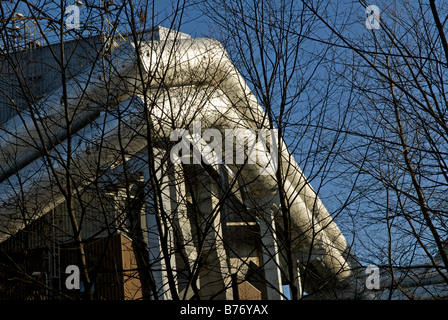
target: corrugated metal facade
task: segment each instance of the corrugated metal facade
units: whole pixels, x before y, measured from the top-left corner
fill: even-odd
[[[83,239],[104,237],[115,233],[120,229],[124,229],[124,217],[122,205],[122,201],[116,196],[100,194],[86,190],[74,202],[74,210],[79,228]],[[0,244],[0,250],[10,251],[24,249],[43,247],[49,246],[49,243],[61,244],[73,241],[74,237],[70,217],[67,211],[67,207],[65,201],[41,218],[33,222],[26,228],[7,240]]]
[[[45,288],[45,278],[48,279],[46,253],[45,248],[37,248],[30,250],[26,250],[4,253],[0,254],[0,299],[17,299],[36,300],[74,298],[79,298],[82,292],[82,285],[80,290],[68,290],[65,285],[65,281],[68,275],[64,273],[68,265],[79,265],[78,252],[72,242],[60,246],[59,251],[60,259],[59,268],[60,273],[59,284],[63,295],[52,295],[50,291]],[[130,240],[122,234],[118,234],[109,237],[94,239],[85,243],[85,250],[90,278],[94,281],[93,298],[99,300],[111,300],[140,299],[142,295],[139,277],[136,271],[137,267]],[[40,275],[29,277],[36,272]]]
[[[29,103],[32,105],[46,94],[51,92],[61,86],[61,74],[58,60],[60,59],[61,47],[59,43],[54,45],[22,50],[20,51],[7,53],[0,57],[0,124],[4,123],[26,107]],[[92,66],[94,61],[99,59],[103,43],[100,36],[93,37],[70,41],[64,43],[64,48],[67,62],[66,71],[68,78],[74,77],[84,70]],[[52,50],[56,55],[56,60],[53,55]]]
[[[50,212],[4,242],[0,244],[0,299],[59,299],[66,295],[75,299],[81,294],[79,290],[70,291],[65,289],[65,270],[68,265],[79,265],[78,251],[74,244],[73,230],[67,210],[66,203],[62,203]],[[109,300],[137,299],[141,298],[140,279],[131,240],[124,235],[120,230],[126,230],[124,215],[123,200],[118,193],[99,193],[89,190],[85,190],[74,202],[74,210],[84,244],[89,270],[94,281],[94,299]],[[57,291],[61,290],[62,294],[52,295],[52,291],[43,287],[44,283]],[[37,272],[41,275],[29,277]]]

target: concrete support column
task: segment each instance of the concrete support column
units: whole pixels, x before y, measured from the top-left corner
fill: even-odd
[[[155,270],[161,270],[154,273],[155,280],[160,299],[170,300],[172,297],[168,285],[165,258],[161,246],[161,242],[157,218],[155,214],[155,207],[160,205],[154,201],[152,190],[147,190],[146,209],[150,262]],[[155,169],[157,173],[157,177],[161,189],[162,205],[166,213],[171,213],[172,204],[170,194],[169,179],[165,174],[167,167],[162,162],[163,150],[158,149],[154,149],[155,159]],[[170,255],[169,258],[177,287],[176,266],[176,262],[174,252],[174,240],[171,226],[165,226],[161,225],[162,232],[167,233],[167,244]],[[144,174],[144,180],[145,184],[149,189],[150,183],[150,176],[149,169],[145,167]]]
[[[195,169],[199,169],[199,174],[195,176],[191,197],[194,204],[193,209],[196,221],[196,231],[198,235],[198,245],[200,252],[201,268],[199,272],[201,287],[201,299],[210,299],[229,300],[233,299],[233,293],[230,270],[224,245],[223,228],[224,222],[219,201],[219,193],[218,186],[215,184],[207,173],[197,166]]]
[[[280,267],[279,247],[277,239],[274,215],[273,210],[267,209],[263,213],[259,220],[260,228],[260,233],[262,244],[262,251],[263,263],[262,265],[264,269],[266,285],[266,299],[271,300],[282,300],[283,291]],[[267,202],[266,207],[269,208],[267,204],[271,204],[271,200]]]
[[[192,275],[195,271],[198,255],[195,243],[194,234],[188,213],[187,202],[187,197],[185,185],[185,178],[182,165],[176,164],[169,173],[171,200],[171,209],[174,214],[174,220],[173,222],[175,225],[173,229],[177,231],[178,243],[181,246],[176,251],[178,266],[179,270],[178,277],[179,294],[181,299],[190,299],[195,293],[193,287],[200,288],[200,284],[199,281],[191,282],[192,278]],[[185,257],[187,261],[187,266],[185,263]]]
[[[193,285],[199,288],[199,283],[192,284],[190,281],[197,257],[197,250],[194,243],[194,235],[191,226],[191,222],[188,216],[185,185],[185,181],[181,165],[174,165],[171,163],[162,163],[165,151],[160,149],[154,149],[157,177],[161,193],[161,204],[155,204],[152,196],[148,192],[147,211],[148,238],[150,253],[150,260],[155,262],[155,269],[161,270],[156,277],[156,283],[161,292],[160,298],[168,300],[172,298],[168,285],[166,260],[161,249],[161,240],[154,211],[156,205],[162,205],[165,213],[167,214],[167,221],[166,225],[162,225],[162,230],[167,236],[167,243],[171,268],[178,294],[181,299],[190,299],[194,294]],[[149,173],[147,169],[145,172],[145,182],[149,181]]]
[[[211,191],[212,205],[215,209],[216,215],[213,220],[213,224],[215,243],[215,247],[223,280],[226,300],[232,300],[233,298],[232,282],[231,273],[228,257],[225,248],[225,238],[229,236],[226,231],[226,217],[225,206],[219,203],[219,199],[223,196],[220,188],[215,182],[211,181]]]

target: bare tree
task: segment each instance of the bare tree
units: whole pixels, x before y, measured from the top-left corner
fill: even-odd
[[[324,27],[332,31],[321,14],[331,7],[324,2],[213,1],[199,4],[221,37],[221,43],[211,39],[194,39],[180,32],[188,6],[184,1],[173,2],[170,15],[161,17],[151,1],[138,1],[69,3],[43,0],[36,3],[22,1],[2,6],[2,58],[8,71],[1,93],[16,116],[1,128],[1,187],[6,193],[0,210],[3,247],[8,267],[4,275],[21,274],[22,282],[33,282],[50,291],[72,298],[69,292],[31,274],[34,266],[24,269],[10,249],[29,250],[45,247],[76,253],[75,263],[81,269],[84,299],[102,298],[109,264],[113,263],[136,288],[131,295],[143,299],[220,299],[243,298],[242,287],[258,298],[285,297],[281,283],[288,283],[292,300],[306,297],[339,297],[345,289],[358,290],[352,280],[359,266],[351,254],[351,244],[345,240],[334,221],[343,221],[347,230],[352,222],[343,214],[373,190],[358,184],[364,177],[378,178],[367,166],[375,164],[369,156],[374,147],[388,149],[387,141],[368,140],[368,148],[352,147],[357,141],[378,136],[346,129],[367,117],[357,117],[353,104],[363,99],[354,97],[360,90],[369,99],[371,93],[352,76],[348,92],[340,83],[347,79],[347,71],[361,72],[363,68],[345,61],[341,67],[340,45],[319,37]],[[388,81],[381,78],[383,90],[374,93],[392,98],[395,123],[403,122],[397,90],[399,80]],[[41,48],[18,37],[16,25],[31,22],[40,35]],[[405,172],[414,166],[409,153],[407,132],[399,129],[396,144],[405,156]],[[393,80],[399,75],[390,55],[382,55],[390,60],[372,70]],[[358,49],[339,33],[343,48],[370,62],[366,49]],[[260,141],[269,161],[252,161],[251,153]],[[379,185],[386,187],[389,202],[399,188],[380,175]],[[129,262],[115,262],[116,236],[123,251],[129,253]],[[355,181],[340,193],[331,191],[349,173]],[[388,201],[387,220],[391,238],[396,217]],[[383,105],[372,99],[364,116],[380,111]],[[418,170],[410,175],[418,195],[426,189],[419,183]],[[81,6],[85,23],[68,29]],[[32,60],[38,50],[47,50],[46,61]],[[40,91],[35,86],[49,79],[53,82]],[[27,68],[48,66],[48,70],[32,73]],[[436,223],[428,229],[441,240]],[[431,211],[425,211],[424,221],[431,220]],[[418,205],[427,203],[417,195]],[[162,22],[170,28],[158,28]]]
[[[446,283],[447,258],[446,253],[446,213],[444,208],[446,189],[446,98],[445,94],[446,40],[443,14],[446,3],[431,1],[375,3],[381,14],[375,18],[378,28],[367,28],[366,18],[372,21],[374,13],[363,0],[346,9],[348,13],[345,19],[332,14],[338,10],[324,11],[307,1],[303,1],[332,36],[328,40],[339,53],[337,75],[342,79],[341,86],[353,92],[356,99],[350,102],[350,127],[343,128],[349,137],[335,157],[346,181],[355,187],[352,205],[348,207],[357,224],[357,230],[362,225],[364,230],[355,235],[359,242],[358,252],[366,262],[382,265],[391,281],[387,283],[390,290],[386,297],[392,298],[395,292],[400,292],[409,298],[431,295],[444,294],[430,289],[436,283]],[[310,35],[320,41],[317,35]]]

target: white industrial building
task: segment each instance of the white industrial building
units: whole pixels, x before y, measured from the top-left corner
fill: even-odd
[[[82,239],[89,239],[89,243],[120,235],[120,248],[130,248],[136,237],[146,244],[147,254],[143,259],[151,269],[156,290],[150,291],[160,299],[170,299],[173,284],[180,298],[225,299],[284,299],[283,286],[289,282],[280,235],[284,226],[276,173],[277,165],[281,166],[289,208],[296,283],[310,298],[372,298],[376,294],[365,290],[365,269],[350,255],[346,240],[308,182],[283,141],[274,135],[263,110],[218,41],[207,38],[194,39],[187,35],[160,27],[146,34],[146,39],[137,46],[121,37],[106,41],[101,37],[67,43],[67,52],[71,54],[66,95],[58,79],[57,66],[48,63],[49,47],[41,47],[22,52],[20,59],[31,58],[25,78],[38,83],[32,96],[39,97],[33,102],[15,100],[11,107],[11,96],[24,96],[5,76],[1,85],[13,91],[10,96],[2,95],[0,150],[0,246],[5,252],[42,247],[47,268],[38,271],[46,274],[46,283],[55,290],[63,285],[63,247],[74,240],[72,221],[68,218],[64,187],[70,178],[74,194],[74,208],[78,215]],[[210,148],[210,137],[225,137],[231,129],[233,144],[247,140],[247,132],[268,133],[259,144],[252,144],[257,152],[256,161],[235,161],[239,148],[229,153],[224,140]],[[172,152],[173,145],[191,150],[176,162]],[[138,265],[137,257],[133,256],[122,265]],[[72,163],[69,178],[66,171],[68,157]],[[190,276],[198,267],[198,260],[201,268],[195,277]],[[71,131],[67,130],[67,114],[71,121]],[[139,289],[128,289],[140,298]],[[198,136],[193,125],[200,125]],[[88,63],[97,60],[94,68]],[[125,279],[133,278],[126,272]]]

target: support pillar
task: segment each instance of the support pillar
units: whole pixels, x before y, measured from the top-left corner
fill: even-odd
[[[259,218],[260,229],[260,233],[262,244],[262,249],[263,265],[266,282],[266,300],[282,300],[283,291],[280,267],[279,247],[277,240],[275,222],[273,210],[268,209],[263,212],[263,216]],[[267,201],[268,204],[271,204],[271,201]]]

